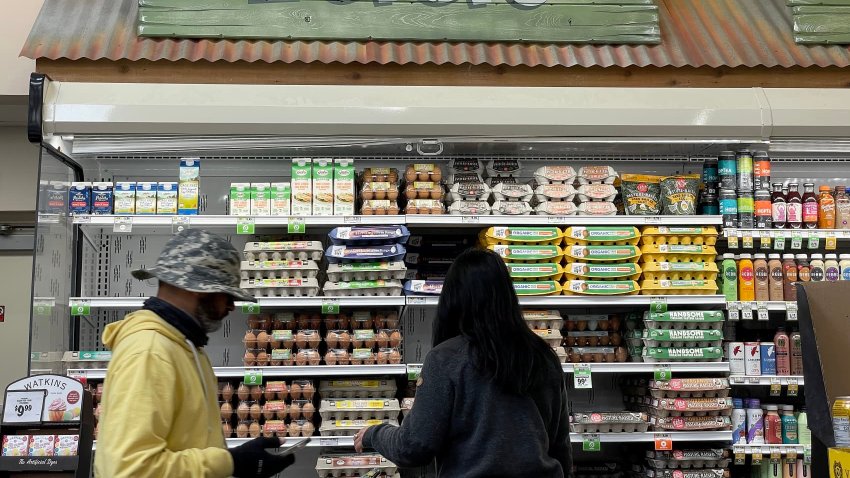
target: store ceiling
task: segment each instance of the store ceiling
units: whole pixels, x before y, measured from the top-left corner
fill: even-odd
[[[137,0],[47,0],[21,52],[23,56],[35,59],[141,60],[311,63],[410,64],[480,64],[516,66],[576,66],[735,67],[850,66],[850,47],[840,45],[818,46],[796,44],[793,37],[791,12],[783,0],[658,0],[662,42],[658,45],[577,45],[461,43],[273,41],[194,40],[141,38],[136,36]]]

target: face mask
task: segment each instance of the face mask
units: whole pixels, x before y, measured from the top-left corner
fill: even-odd
[[[198,305],[195,316],[207,333],[212,333],[218,331],[222,326],[224,317],[216,319],[216,312],[208,302],[201,301]]]

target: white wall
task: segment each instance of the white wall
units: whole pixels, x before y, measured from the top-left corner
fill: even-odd
[[[10,211],[34,211],[36,206],[36,197],[38,174],[38,147],[27,140],[25,126],[0,126],[0,224],[3,220],[3,213]]]
[[[2,0],[3,13],[0,17],[0,95],[27,95],[29,74],[35,70],[35,61],[18,56],[24,43],[43,3],[43,0]],[[62,28],[58,24],[56,28]]]

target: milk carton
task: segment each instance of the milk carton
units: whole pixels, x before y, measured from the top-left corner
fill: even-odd
[[[333,188],[334,194],[334,215],[355,215],[355,170],[352,159],[345,158],[335,159],[334,172],[334,184]]]
[[[167,215],[176,215],[178,211],[178,182],[159,182],[157,190],[156,209],[156,214]]]
[[[744,346],[745,354],[745,374],[748,376],[761,376],[761,357],[760,342],[745,342]]]
[[[229,204],[229,214],[233,216],[249,216],[251,213],[251,183],[231,183],[230,187]]]
[[[313,162],[313,215],[333,215],[334,193],[333,187],[334,171],[333,163],[331,158],[316,158]]]
[[[296,216],[309,215],[313,215],[313,201],[312,160],[309,158],[294,158],[292,161],[292,180],[291,185],[292,193],[291,214]]]
[[[114,201],[114,214],[118,215],[135,214],[136,192],[136,182],[116,182],[113,192]]]
[[[178,196],[178,214],[183,215],[197,215],[199,210],[200,172],[200,161],[197,159],[187,158],[180,161],[179,173]]]
[[[151,215],[156,214],[156,208],[158,184],[155,182],[136,182],[136,205],[135,207],[137,215]]]
[[[291,213],[291,186],[289,182],[279,182],[277,183],[271,183],[270,188],[271,192],[270,205],[270,214],[273,216],[289,216]]]
[[[257,216],[266,216],[270,215],[270,183],[251,183],[250,203],[251,209],[251,214]]]
[[[92,186],[92,214],[97,215],[108,215],[112,214],[113,208],[113,182],[95,182]]]
[[[63,214],[69,210],[69,196],[68,183],[61,181],[48,181],[45,186],[45,198],[44,202],[45,206],[44,211],[49,214]]]
[[[73,215],[85,215],[91,213],[91,183],[87,182],[72,182],[71,185],[68,196],[69,212]]]

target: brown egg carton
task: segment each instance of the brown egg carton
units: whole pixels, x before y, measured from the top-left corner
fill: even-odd
[[[709,469],[648,469],[646,473],[647,478],[730,478],[731,476],[729,469],[715,469],[711,468]]]
[[[361,173],[360,177],[363,182],[383,182],[398,183],[400,177],[397,169],[393,168],[365,168]]]
[[[620,346],[623,340],[622,336],[619,332],[605,331],[570,331],[564,339],[564,344],[568,347],[575,347]]]
[[[396,201],[384,200],[369,200],[367,201],[363,201],[361,208],[361,215],[399,215],[400,209]]]
[[[384,182],[364,182],[360,191],[360,198],[365,201],[378,200],[385,200],[396,201],[400,194],[398,186],[396,183]]]
[[[570,430],[574,433],[619,433],[646,432],[649,425],[646,414],[635,412],[589,412],[585,413],[573,413],[571,417]]]
[[[411,182],[408,182],[404,191],[405,198],[409,200],[420,199],[425,199],[442,200],[445,194],[443,188],[439,183],[431,181],[415,181]]]
[[[372,399],[385,398],[394,398],[397,393],[397,386],[395,380],[377,379],[366,378],[368,379],[321,380],[319,384],[319,391],[322,397],[327,398],[345,399],[366,398]]]
[[[664,418],[669,417],[685,417],[724,416],[731,415],[732,407],[732,399],[727,397],[725,398],[671,398],[653,399],[650,404],[650,413],[655,416]]]
[[[383,478],[393,477],[397,474],[398,467],[385,458],[377,454],[347,454],[321,455],[317,460],[316,471],[319,478],[337,478],[341,477],[354,478],[358,477]]]
[[[414,200],[409,200],[405,209],[405,214],[437,215],[446,213],[445,208],[442,201],[434,199],[412,199]]]
[[[626,348],[622,347],[569,347],[566,351],[568,355],[568,360],[573,363],[621,363],[628,361],[628,354]]]
[[[651,417],[651,423],[655,430],[664,431],[682,431],[731,430],[732,428],[730,416],[691,416],[689,417]]]
[[[661,451],[647,451],[646,456],[650,466],[660,469],[691,469],[714,468],[725,468],[729,466],[730,451],[725,449],[682,449],[684,450]]]
[[[417,181],[424,182],[432,182],[439,183],[443,178],[442,170],[439,165],[432,163],[416,163],[412,164],[408,164],[405,170],[404,177],[405,181],[409,183]]]
[[[389,419],[397,419],[400,412],[400,405],[398,399],[323,399],[318,410],[323,420],[365,420],[374,419],[378,420]]]
[[[652,397],[657,399],[666,398],[723,398],[728,397],[730,391],[728,378],[675,378],[668,381],[651,381],[649,385],[649,390]]]

